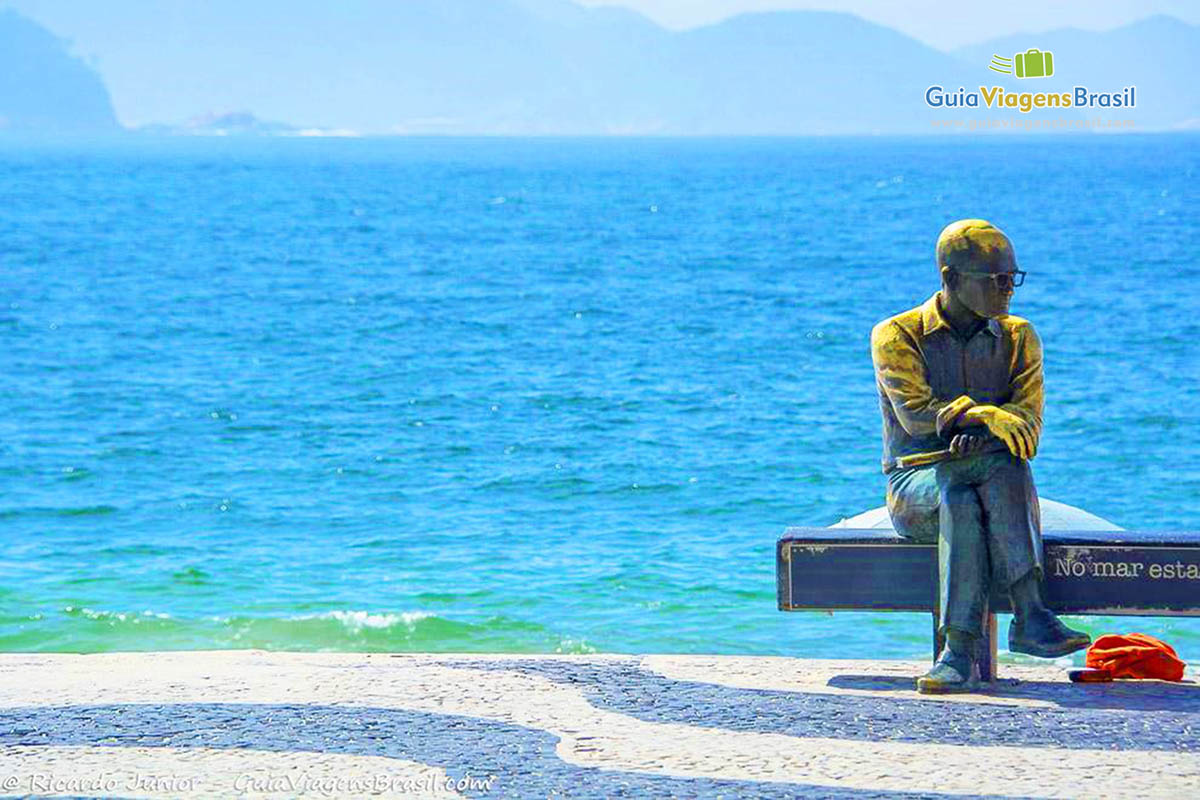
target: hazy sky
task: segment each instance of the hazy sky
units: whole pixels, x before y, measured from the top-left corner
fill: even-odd
[[[716,21],[742,12],[784,9],[808,9],[844,11],[892,28],[940,49],[949,49],[1015,33],[1033,33],[1065,27],[1106,30],[1155,14],[1167,14],[1193,24],[1200,24],[1200,3],[1195,0],[1007,0],[1003,2],[965,2],[958,0],[847,0],[842,2],[802,0],[578,0],[584,5],[619,5],[634,9],[669,28],[688,28]]]

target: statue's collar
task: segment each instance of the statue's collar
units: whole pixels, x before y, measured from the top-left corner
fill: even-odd
[[[938,300],[939,293],[935,293],[921,306],[921,316],[923,328],[926,335],[944,327],[952,332],[953,329],[942,313]],[[989,318],[983,330],[998,339],[1002,333],[1002,326],[997,319]]]

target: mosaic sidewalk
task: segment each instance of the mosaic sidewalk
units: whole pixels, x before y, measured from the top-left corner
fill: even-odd
[[[983,695],[924,697],[911,688],[924,663],[709,656],[541,656],[282,653],[246,650],[111,654],[0,654],[0,796],[208,797],[728,797],[1197,797],[1200,789],[1200,686],[1154,682],[1071,685],[1057,669],[1003,666],[1004,679]]]

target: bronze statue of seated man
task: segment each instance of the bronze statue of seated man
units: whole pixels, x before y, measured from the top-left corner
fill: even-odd
[[[1038,501],[1029,462],[1036,454],[1042,427],[1043,396],[1042,345],[1031,323],[1007,312],[1014,289],[1023,282],[1009,237],[986,221],[971,218],[950,224],[940,235],[935,249],[942,288],[921,305],[877,324],[871,333],[871,346],[883,421],[883,470],[887,477],[887,505],[897,531],[906,538],[939,544],[939,626],[946,643],[932,669],[917,681],[920,692],[970,691],[980,684],[976,649],[982,634],[984,604],[993,581],[1007,588],[1015,615],[1009,637],[1009,650],[1053,658],[1087,647],[1089,636],[1064,626],[1043,601],[1043,561]],[[947,450],[940,460],[921,455]]]

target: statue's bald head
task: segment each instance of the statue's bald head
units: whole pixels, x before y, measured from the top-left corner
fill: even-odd
[[[939,270],[943,267],[960,270],[1011,271],[1016,269],[1016,261],[1012,243],[1004,233],[989,222],[979,219],[964,219],[952,223],[944,228],[938,238],[936,248],[936,257]]]

